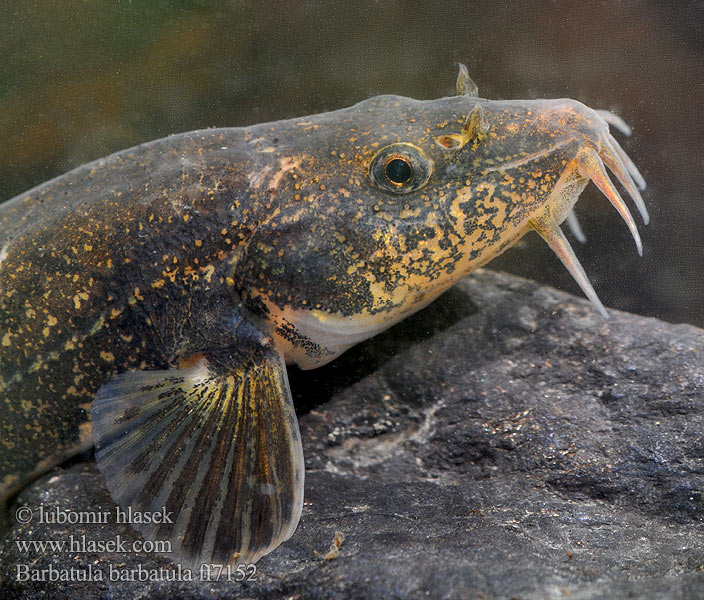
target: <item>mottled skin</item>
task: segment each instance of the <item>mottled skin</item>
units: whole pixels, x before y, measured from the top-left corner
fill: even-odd
[[[236,285],[249,308],[258,314],[273,314],[277,333],[297,346],[287,353],[303,367],[318,366],[340,353],[330,350],[329,336],[317,345],[306,339],[303,348],[285,317],[303,310],[323,328],[341,330],[360,341],[423,307],[462,276],[492,259],[529,230],[528,217],[544,207],[561,176],[569,180],[566,167],[590,132],[589,109],[573,101],[493,102],[463,96],[423,102],[392,96],[380,96],[341,111],[310,118],[262,126],[254,131],[262,146],[273,151],[272,174],[281,175],[279,163],[293,164],[272,189],[267,177],[261,187],[268,188],[273,208],[255,231],[235,275]],[[379,189],[369,175],[370,160],[380,148],[399,142],[410,142],[422,149],[434,167],[427,185],[415,192],[399,195]],[[487,137],[458,151],[449,151],[434,141],[440,135],[461,130],[466,116],[479,101],[490,125]],[[587,180],[581,178],[574,184],[583,187]]]
[[[559,223],[588,180],[578,174],[575,161],[579,149],[588,144],[597,149],[606,124],[585,106],[573,101],[492,101],[462,96],[425,101],[383,95],[335,112],[243,128],[214,129],[171,136],[99,160],[35,188],[0,207],[0,381],[2,412],[0,423],[0,499],[6,499],[32,477],[91,444],[90,407],[96,391],[116,374],[133,369],[151,370],[188,365],[201,353],[237,353],[237,326],[244,318],[269,336],[288,361],[309,368],[328,362],[349,346],[384,329],[427,304],[463,276],[513,244],[531,228],[529,220],[549,208]],[[413,144],[427,159],[431,177],[420,189],[405,194],[387,190],[370,176],[370,164],[378,151],[397,141]],[[458,149],[447,149],[436,138],[461,132],[468,115],[480,103],[489,129]]]

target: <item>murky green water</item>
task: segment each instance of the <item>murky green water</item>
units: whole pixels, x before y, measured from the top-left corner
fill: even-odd
[[[591,185],[576,208],[589,240],[576,250],[605,305],[704,326],[704,243],[704,123],[701,99],[704,95],[704,11],[702,2],[666,3],[651,1],[595,2],[433,2],[407,1],[338,3],[289,1],[254,4],[231,1],[103,0],[26,1],[6,0],[0,4],[0,199],[5,199],[84,162],[156,137],[209,126],[242,125],[339,108],[382,92],[426,98],[452,94],[457,60],[466,62],[482,96],[490,98],[572,97],[594,107],[615,110],[634,127],[634,135],[623,144],[650,183],[645,195],[654,223],[642,229],[646,255],[639,259],[624,225],[605,199]],[[580,293],[558,261],[536,236],[531,236],[492,265]]]

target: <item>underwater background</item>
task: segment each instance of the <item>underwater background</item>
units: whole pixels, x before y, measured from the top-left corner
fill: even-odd
[[[439,2],[407,0],[340,2],[285,1],[255,2],[188,0],[2,0],[0,10],[0,202],[90,160],[168,134],[214,126],[239,126],[341,108],[375,95],[390,93],[424,99],[453,95],[458,61],[466,63],[482,97],[522,99],[568,97],[617,113],[634,128],[630,139],[614,134],[642,172],[649,186],[644,194],[652,224],[640,227],[646,252],[640,259],[627,229],[606,199],[590,184],[575,208],[588,239],[587,244],[572,243],[605,306],[704,327],[704,2],[615,1]],[[582,295],[556,257],[534,233],[489,265]]]

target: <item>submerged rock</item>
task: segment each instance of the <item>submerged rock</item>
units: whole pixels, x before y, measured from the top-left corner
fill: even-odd
[[[382,335],[357,347],[331,365],[311,372],[290,372],[306,457],[306,501],[298,530],[292,539],[256,565],[256,581],[237,582],[238,575],[210,573],[210,581],[189,581],[164,558],[131,549],[141,538],[126,525],[115,523],[114,509],[101,476],[89,456],[48,474],[20,494],[10,513],[25,505],[34,509],[34,523],[16,524],[0,543],[0,598],[81,598],[85,600],[135,598],[521,598],[704,598],[704,330],[612,311],[606,321],[578,298],[513,277],[482,270],[465,280],[429,308]],[[38,524],[39,506],[45,511],[108,511],[110,518],[99,524]],[[28,540],[65,541],[64,550],[21,547]],[[90,551],[90,541],[113,541],[119,538],[124,544],[113,552]]]

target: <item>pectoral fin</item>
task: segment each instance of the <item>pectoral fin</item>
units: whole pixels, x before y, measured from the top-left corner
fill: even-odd
[[[164,371],[139,371],[120,374],[99,390],[92,409],[96,458],[112,496],[121,506],[139,514],[161,512],[172,522],[134,524],[146,539],[171,541],[169,559],[197,569],[203,563],[233,564],[253,563],[293,535],[299,520],[303,501],[304,465],[300,438],[283,359],[275,349],[261,348],[235,359],[231,369],[223,369],[221,357],[214,361],[203,355],[189,368]]]

